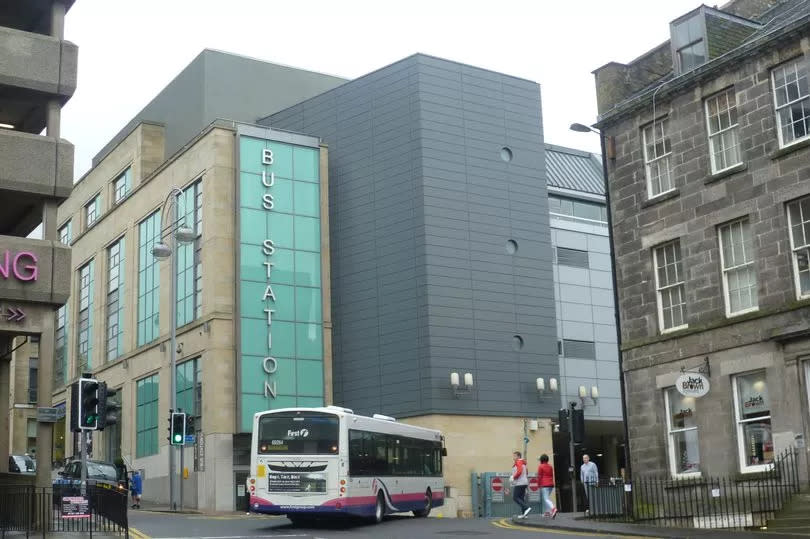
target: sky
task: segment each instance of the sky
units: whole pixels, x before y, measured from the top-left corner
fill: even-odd
[[[418,52],[424,53],[532,80],[541,84],[545,142],[599,152],[598,136],[569,131],[571,122],[594,123],[597,117],[593,70],[611,61],[626,63],[668,39],[669,22],[699,5],[699,0],[502,0],[485,2],[477,0],[331,0],[285,1],[261,0],[77,0],[66,16],[65,38],[79,46],[78,89],[62,111],[62,137],[75,144],[75,178],[81,177],[90,167],[92,157],[204,48],[213,48],[286,65],[352,79]]]

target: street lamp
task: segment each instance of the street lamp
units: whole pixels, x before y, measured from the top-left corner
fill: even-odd
[[[603,176],[603,185],[606,207],[606,212],[611,268],[614,305],[614,314],[617,344],[618,364],[620,376],[620,387],[624,436],[625,440],[624,451],[626,474],[626,482],[632,478],[632,471],[629,450],[629,433],[627,413],[625,378],[622,366],[623,362],[621,347],[622,340],[617,279],[617,269],[614,246],[612,212],[610,198],[608,168],[607,159],[615,159],[615,140],[613,136],[607,136],[599,130],[580,123],[572,123],[569,128],[573,131],[583,133],[591,132],[599,135],[602,158]],[[594,402],[597,395],[592,395]]]
[[[179,243],[192,243],[196,238],[195,232],[189,228],[181,225],[178,215],[178,197],[182,195],[182,191],[176,187],[172,187],[161,208],[161,232],[160,241],[154,245],[151,252],[154,257],[161,260],[171,257],[170,294],[170,401],[170,411],[176,411],[176,359],[177,347],[176,342],[177,318],[177,303],[176,294],[178,263],[176,250]],[[170,444],[168,449],[169,455],[169,466],[170,508],[176,511],[175,494],[175,486],[176,480],[174,447]],[[167,205],[171,203],[172,210],[171,223],[164,227]]]

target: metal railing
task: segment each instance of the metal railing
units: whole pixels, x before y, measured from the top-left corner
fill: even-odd
[[[636,477],[628,487],[620,483],[603,481],[585,488],[590,508],[589,518],[623,520],[649,525],[690,528],[746,528],[764,526],[800,489],[797,455],[795,448],[789,448],[782,453],[762,472],[733,476],[676,478]]]
[[[92,537],[93,533],[116,534],[129,538],[127,507],[128,493],[109,485],[88,481],[85,498],[86,504],[77,503],[81,498],[78,485],[58,486],[47,488],[14,485],[6,486],[0,485],[0,538],[5,538],[10,531],[13,535],[38,536],[45,537],[47,533],[64,532],[88,533]]]

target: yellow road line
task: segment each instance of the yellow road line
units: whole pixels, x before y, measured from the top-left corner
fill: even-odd
[[[501,519],[496,521],[491,521],[491,524],[500,528],[526,532],[530,531],[538,533],[544,533],[564,535],[574,535],[590,537],[607,537],[624,538],[645,539],[645,537],[616,534],[594,533],[583,531],[578,531],[560,530],[546,527],[542,528],[537,527],[517,525],[508,519]],[[655,538],[646,538],[649,539]]]
[[[130,535],[135,537],[138,539],[151,539],[150,537],[139,530],[135,528],[131,527],[129,527],[129,531]]]

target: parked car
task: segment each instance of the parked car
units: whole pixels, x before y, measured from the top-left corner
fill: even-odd
[[[58,473],[58,479],[53,480],[54,505],[58,504],[63,496],[76,496],[80,494],[81,480],[81,461],[77,459],[68,461],[63,470]],[[88,460],[86,477],[88,484],[99,486],[105,488],[114,489],[125,492],[125,483],[119,480],[118,473],[114,465],[108,462],[95,460]]]
[[[18,473],[34,473],[36,470],[36,461],[28,455],[9,455],[9,472]]]

